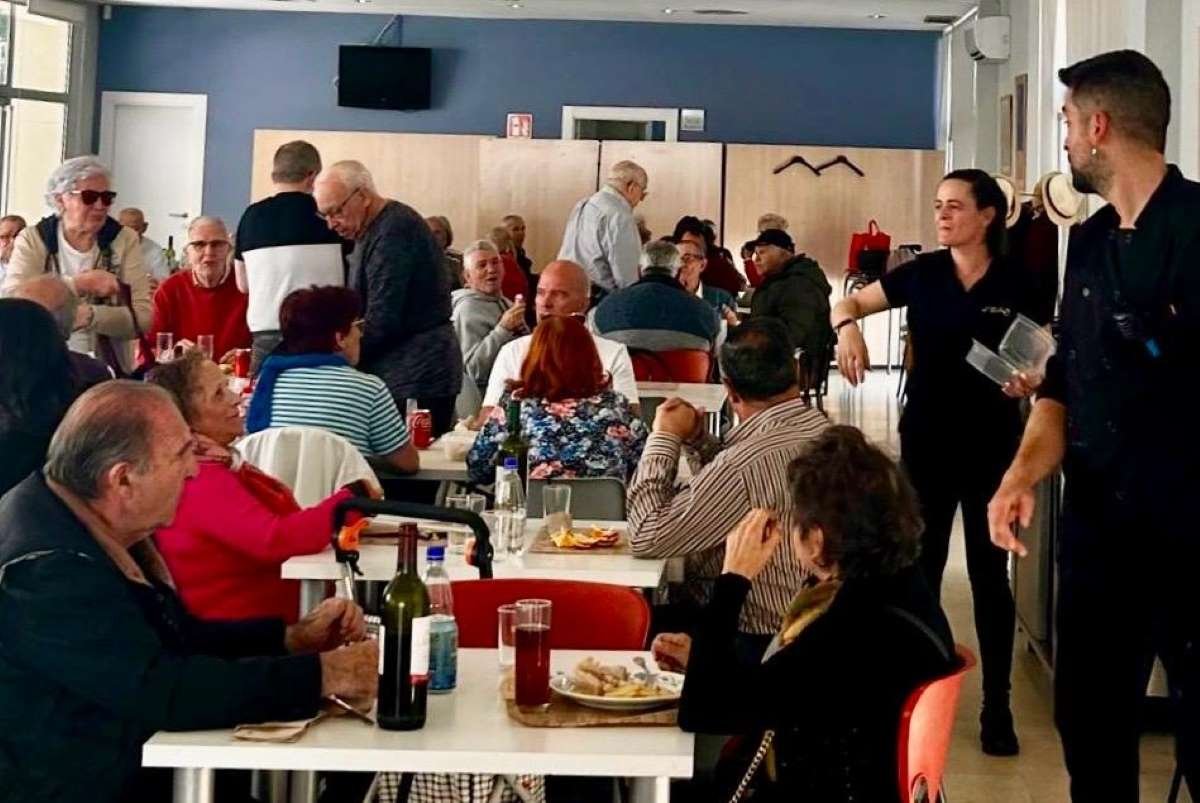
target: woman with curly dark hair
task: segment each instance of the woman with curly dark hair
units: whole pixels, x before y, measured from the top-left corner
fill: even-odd
[[[659,636],[655,655],[669,662],[671,651],[687,668],[679,719],[684,730],[746,736],[718,767],[717,799],[728,800],[731,791],[748,775],[757,800],[899,801],[897,742],[901,710],[907,696],[922,683],[950,673],[958,666],[949,625],[916,564],[922,525],[915,493],[896,464],[854,428],[835,425],[824,432],[788,468],[798,523],[792,533],[782,533],[774,512],[751,510],[726,542],[724,569],[687,655],[685,636]],[[752,582],[785,536],[792,539],[796,555],[820,582],[799,592],[785,612],[783,626],[758,666],[740,665],[735,649],[738,615]],[[766,756],[752,772],[755,754]]]
[[[1,299],[0,305],[0,409],[0,496],[43,464],[51,435],[76,394],[76,384],[67,349],[53,316],[39,304],[23,299]]]

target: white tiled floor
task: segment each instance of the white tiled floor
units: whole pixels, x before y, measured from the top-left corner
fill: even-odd
[[[978,715],[981,693],[979,671],[973,672],[964,683],[945,786],[950,803],[1056,803],[1068,801],[1067,778],[1052,717],[1051,681],[1046,669],[1033,654],[1022,648],[1019,635],[1013,675],[1013,711],[1023,752],[1016,758],[996,758],[983,755],[978,746]],[[899,414],[895,398],[897,375],[875,371],[861,389],[847,390],[835,372],[825,408],[833,421],[861,427],[870,438],[898,456],[899,443],[896,428]],[[957,523],[943,590],[943,602],[957,641],[978,652],[962,544],[961,523]],[[1142,801],[1165,801],[1174,767],[1171,739],[1157,735],[1142,738]],[[1179,800],[1192,801],[1185,790]]]

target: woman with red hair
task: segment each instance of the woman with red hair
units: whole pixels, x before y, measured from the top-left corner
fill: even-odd
[[[518,381],[512,382],[480,430],[467,458],[470,480],[480,485],[494,480],[494,460],[499,446],[508,435],[506,413],[510,399],[520,402],[521,431],[529,444],[528,461],[529,478],[536,479],[611,476],[625,479],[632,473],[644,445],[648,430],[623,395],[611,390],[611,378],[604,371],[593,340],[579,317],[554,315],[538,322]]]

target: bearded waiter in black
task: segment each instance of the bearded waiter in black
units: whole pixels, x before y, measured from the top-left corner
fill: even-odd
[[[992,539],[999,546],[1024,555],[1014,522],[1030,523],[1034,486],[1062,464],[1066,481],[1060,542],[1055,681],[1056,721],[1062,739],[1073,801],[1138,801],[1139,709],[1155,653],[1166,665],[1177,708],[1177,751],[1193,797],[1200,793],[1200,762],[1197,758],[1200,702],[1197,662],[1200,609],[1195,589],[1200,525],[1196,503],[1200,466],[1200,424],[1195,414],[1200,364],[1200,184],[1188,181],[1163,156],[1170,113],[1169,89],[1157,67],[1140,53],[1124,51],[1096,56],[1059,72],[1066,87],[1067,151],[1077,189],[1102,195],[1109,203],[1074,232],[1068,251],[1058,352],[1050,364],[1018,453],[988,509]]]

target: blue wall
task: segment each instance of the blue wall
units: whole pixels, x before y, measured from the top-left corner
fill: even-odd
[[[261,12],[112,6],[112,18],[101,26],[98,90],[206,93],[209,97],[204,210],[236,221],[249,196],[252,135],[254,128],[282,128],[502,134],[507,111],[533,112],[535,137],[558,137],[562,104],[705,108],[707,131],[680,138],[728,142],[932,148],[936,138],[937,33],[739,26],[530,21],[405,17],[383,43],[434,48],[433,109],[418,113],[337,108],[335,85],[337,44],[370,42],[389,20],[387,16],[290,12]]]

